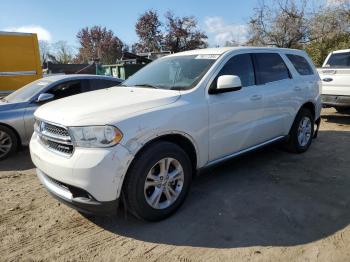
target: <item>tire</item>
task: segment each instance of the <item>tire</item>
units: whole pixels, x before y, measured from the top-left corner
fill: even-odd
[[[350,108],[348,107],[335,107],[335,108],[338,113],[342,113],[342,114],[346,113],[350,113]]]
[[[0,160],[6,159],[8,157],[16,151],[18,146],[18,140],[16,134],[9,128],[5,126],[1,126],[0,124]]]
[[[123,189],[125,196],[125,201],[126,207],[132,214],[141,219],[149,221],[158,221],[166,218],[176,211],[184,201],[189,190],[192,179],[192,167],[190,159],[183,149],[172,143],[164,141],[160,141],[151,145],[141,152],[134,161],[128,171],[124,184]],[[164,168],[162,173],[161,165],[168,166],[168,169]],[[160,180],[163,175],[164,179]],[[177,172],[178,176],[174,176]],[[174,196],[169,198],[166,196]]]
[[[303,107],[298,113],[291,128],[287,142],[287,149],[292,152],[297,153],[302,153],[308,150],[312,142],[313,137],[314,133],[314,116],[311,111]],[[306,124],[304,129],[302,129],[303,123]],[[304,139],[302,139],[303,135],[302,137],[301,131],[304,135]],[[302,123],[302,121],[306,121],[304,122]]]

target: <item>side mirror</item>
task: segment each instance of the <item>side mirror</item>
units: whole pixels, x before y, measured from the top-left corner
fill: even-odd
[[[53,99],[54,97],[54,95],[49,93],[43,93],[41,94],[40,94],[36,101],[38,103],[46,102]]]
[[[223,93],[227,92],[236,91],[240,90],[242,87],[241,81],[239,76],[234,75],[223,75],[219,77],[217,81],[217,88],[210,91],[212,92],[209,93],[214,94]]]

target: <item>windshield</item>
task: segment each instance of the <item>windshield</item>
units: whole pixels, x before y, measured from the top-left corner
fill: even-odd
[[[122,86],[135,86],[176,90],[185,90],[193,88],[201,79],[218,57],[218,55],[191,55],[187,56],[174,56],[162,58],[155,61],[145,67],[136,73],[127,80],[123,82]]]
[[[327,62],[326,67],[338,67],[338,68],[342,67],[342,68],[346,67],[350,67],[350,52],[347,52],[343,53],[336,53],[331,55]]]
[[[35,81],[28,84],[12,93],[3,99],[7,102],[13,103],[24,102],[28,101],[35,95],[50,84],[53,82],[46,79],[40,79]]]

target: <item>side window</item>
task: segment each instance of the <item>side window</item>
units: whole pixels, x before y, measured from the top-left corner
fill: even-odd
[[[55,96],[54,99],[59,99],[84,92],[82,81],[78,80],[74,80],[76,81],[70,81],[62,83],[52,88],[49,92]]]
[[[283,60],[279,54],[275,53],[255,53],[254,56],[255,69],[256,69],[257,84],[263,84],[275,81],[291,78],[289,71]]]
[[[215,89],[216,87],[218,77],[224,75],[236,75],[240,77],[242,84],[243,87],[248,86],[255,85],[255,81],[254,70],[252,61],[251,56],[250,54],[241,54],[233,57],[227,62],[218,74],[212,84],[210,88]]]
[[[90,88],[91,90],[95,90],[107,88],[118,85],[120,84],[116,81],[107,80],[101,79],[91,79],[90,82]]]
[[[286,55],[293,65],[297,71],[300,75],[312,75],[314,74],[312,69],[310,65],[307,60],[304,57],[297,55],[288,54]]]

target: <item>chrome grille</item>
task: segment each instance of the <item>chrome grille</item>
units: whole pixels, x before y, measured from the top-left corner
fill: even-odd
[[[55,125],[43,122],[44,124],[44,130],[51,134],[52,134],[60,136],[64,136],[69,137],[69,135],[68,130],[64,128],[59,126],[55,126]]]
[[[70,136],[67,128],[57,125],[43,121],[37,120],[36,125],[36,130],[35,130],[38,134],[40,138],[41,143],[45,146],[50,150],[65,156],[71,156],[74,151],[74,147]]]

